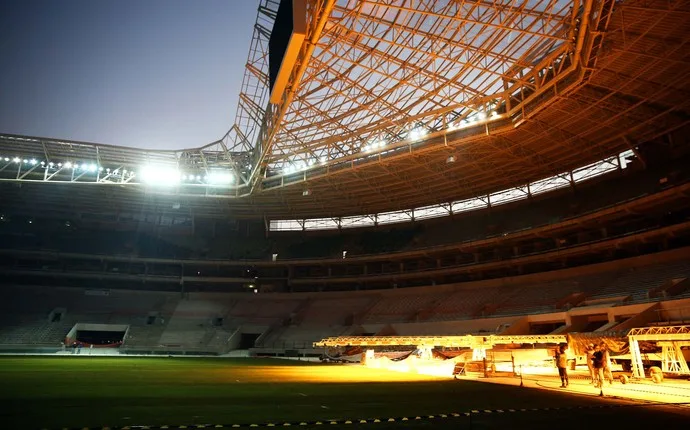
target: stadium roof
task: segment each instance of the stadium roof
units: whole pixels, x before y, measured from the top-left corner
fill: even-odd
[[[333,217],[391,211],[453,201],[510,188],[583,166],[632,149],[689,123],[690,115],[690,30],[690,3],[682,1],[630,0],[619,2],[600,0],[453,1],[385,2],[343,0],[308,2],[306,37],[280,103],[268,104],[267,69],[268,39],[278,3],[264,0],[260,6],[235,123],[224,137],[204,147],[181,151],[150,151],[123,147],[20,136],[0,136],[0,181],[22,182],[33,198],[63,205],[61,194],[71,196],[70,207],[103,199],[103,184],[113,205],[142,205],[142,181],[154,174],[171,188],[157,189],[146,186],[146,201],[166,206],[179,203],[204,211],[273,219]],[[70,191],[46,193],[44,182],[62,182]]]

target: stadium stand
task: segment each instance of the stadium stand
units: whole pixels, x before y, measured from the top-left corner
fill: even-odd
[[[590,273],[583,273],[577,268],[499,280],[381,291],[275,294],[219,293],[170,293],[166,292],[29,286],[21,285],[3,287],[5,299],[0,307],[1,317],[0,344],[5,348],[59,347],[75,324],[127,325],[128,329],[121,350],[126,353],[226,353],[238,347],[241,335],[254,333],[250,344],[243,345],[261,354],[283,354],[290,349],[312,354],[311,343],[324,337],[348,334],[388,334],[417,335],[471,333],[498,333],[507,330],[543,331],[561,333],[576,330],[616,330],[631,324],[631,315],[645,315],[650,323],[669,319],[681,321],[690,317],[682,312],[683,305],[690,309],[690,267],[687,262],[688,248],[587,266]],[[675,309],[674,313],[665,313],[664,308]],[[597,317],[603,313],[612,317]]]
[[[56,347],[82,323],[128,327],[120,351],[155,353],[225,353],[234,349],[254,349],[265,354],[284,354],[287,348],[310,352],[310,343],[324,336],[346,334],[539,333],[612,330],[666,320],[684,320],[681,310],[690,296],[690,170],[690,127],[687,120],[687,61],[676,57],[685,45],[688,12],[662,13],[666,2],[601,1],[583,21],[583,9],[550,14],[555,34],[534,35],[532,52],[517,60],[484,46],[472,46],[478,52],[491,52],[500,65],[492,85],[458,82],[456,106],[437,98],[442,92],[409,87],[409,77],[396,82],[419,102],[388,99],[377,109],[368,94],[393,94],[383,84],[397,77],[387,76],[363,91],[342,74],[332,78],[353,92],[354,110],[374,111],[371,119],[340,123],[330,100],[310,93],[310,79],[293,89],[297,101],[282,109],[260,111],[267,102],[258,62],[248,72],[239,123],[223,139],[203,147],[180,151],[152,151],[55,139],[0,134],[0,269],[4,300],[0,301],[0,345]],[[146,182],[142,160],[153,160],[172,170],[176,187],[162,192]],[[430,82],[456,82],[427,69],[421,52],[417,72],[430,75]],[[209,181],[218,168],[237,181],[220,186]],[[427,16],[435,1],[411,6],[409,13]],[[306,124],[300,115],[307,111],[320,121]],[[468,89],[475,91],[479,105],[465,99]],[[436,44],[438,34],[418,34]],[[319,45],[327,52],[341,41]],[[513,24],[494,27],[510,34]],[[402,60],[389,50],[386,60]],[[458,56],[444,59],[453,66]],[[280,111],[288,120],[272,117]]]

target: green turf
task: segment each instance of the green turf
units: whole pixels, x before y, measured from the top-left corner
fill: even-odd
[[[0,398],[2,423],[11,423],[9,428],[74,427],[107,425],[224,423],[222,424],[370,417],[404,416],[464,411],[473,409],[550,407],[593,403],[598,400],[478,382],[439,379],[413,382],[405,381],[384,382],[386,372],[371,372],[373,382],[365,382],[367,370],[357,367],[265,359],[173,358],[13,357],[0,359]],[[353,381],[350,375],[358,375],[359,381]]]

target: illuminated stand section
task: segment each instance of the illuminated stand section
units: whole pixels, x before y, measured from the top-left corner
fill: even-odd
[[[349,336],[327,338],[313,344],[315,348],[345,348],[358,347],[365,348],[361,361],[363,365],[371,368],[423,374],[426,375],[452,377],[456,371],[458,364],[463,370],[473,362],[475,368],[485,373],[489,372],[502,371],[514,373],[516,363],[528,363],[538,366],[547,362],[551,364],[550,347],[568,342],[567,335],[497,335],[481,336],[465,335],[463,336],[415,336],[365,337]],[[509,346],[515,347],[525,345],[542,345],[547,348],[536,350],[524,350],[516,349],[509,352],[498,352],[501,363],[495,362],[495,356],[491,364],[487,364],[487,352],[497,346]],[[471,350],[471,357],[461,354],[450,357],[435,352],[435,348],[466,349]],[[415,351],[399,351],[388,353],[376,353],[373,348],[384,348],[386,347],[416,347]]]
[[[519,374],[554,374],[554,368],[552,350],[555,345],[568,344],[571,356],[578,365],[586,366],[586,346],[591,343],[606,343],[613,359],[623,364],[629,360],[631,372],[618,373],[616,378],[624,384],[628,382],[628,375],[634,380],[644,380],[647,373],[653,383],[660,384],[665,377],[686,377],[690,374],[687,359],[690,354],[690,325],[633,328],[624,336],[601,333],[586,333],[562,335],[416,336],[330,337],[314,343],[315,348],[349,348],[358,347],[366,349],[361,361],[363,365],[373,368],[440,376],[450,376],[461,373],[474,364],[474,371],[484,372],[485,377],[496,372]],[[446,356],[436,348],[471,349],[471,355],[464,353],[453,356]],[[393,349],[404,346],[417,348],[412,352],[377,353],[374,348]],[[521,349],[526,345],[531,345],[531,349]],[[629,348],[630,354],[622,354]],[[644,350],[639,346],[644,342]]]

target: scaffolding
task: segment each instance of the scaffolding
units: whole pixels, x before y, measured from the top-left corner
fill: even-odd
[[[494,345],[527,344],[556,344],[567,343],[567,335],[490,335],[486,336],[464,335],[462,336],[343,336],[326,338],[314,343],[314,347],[341,347],[360,346],[364,347],[389,346],[445,347],[481,349],[491,349]]]
[[[636,378],[645,379],[643,359],[639,346],[640,341],[654,342],[662,348],[661,370],[664,374],[681,375],[690,375],[690,370],[682,352],[681,348],[690,346],[690,325],[685,325],[681,326],[653,327],[634,328],[629,331],[628,336],[630,348],[631,358],[632,376]]]

